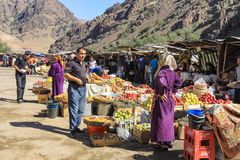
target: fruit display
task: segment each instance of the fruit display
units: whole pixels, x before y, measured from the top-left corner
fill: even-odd
[[[52,81],[52,77],[48,77],[46,81],[48,83],[52,83],[53,79]]]
[[[145,123],[141,124],[135,125],[136,129],[140,131],[150,131],[151,125],[150,123]]]
[[[131,85],[126,85],[124,88],[125,90],[130,91],[136,91],[137,89],[137,88]]]
[[[183,99],[179,97],[177,97],[174,95],[173,94],[173,98],[175,102],[175,104],[176,106],[183,105]]]
[[[87,117],[84,117],[84,123],[91,126],[106,126],[113,125],[114,121],[115,121],[112,117],[102,116],[91,116]]]
[[[101,76],[103,79],[110,79],[111,77],[112,76],[106,74]]]
[[[154,93],[154,90],[146,84],[141,84],[141,85],[137,87],[139,91],[139,92],[150,93]]]
[[[229,100],[217,99],[212,95],[210,93],[206,93],[202,95],[199,99],[200,100],[205,104],[228,104],[233,103]]]
[[[125,112],[121,111],[118,111],[114,112],[114,117],[117,121],[121,121],[122,120],[134,118],[134,115],[131,113],[127,111]]]
[[[98,76],[96,73],[92,73],[91,72],[90,77],[96,80],[102,80],[102,77]]]
[[[139,94],[131,93],[125,93],[118,97],[119,100],[132,101],[138,101],[138,100],[140,96]]]
[[[115,93],[123,92],[124,88],[124,80],[120,79],[122,78],[116,77],[115,78],[109,79],[107,82],[109,85],[110,86],[112,87],[112,91]]]
[[[219,104],[231,104],[233,102],[229,100],[218,99],[217,102]]]
[[[152,107],[153,100],[153,96],[149,96],[147,100],[142,103],[141,106],[142,108],[148,111],[151,111]]]
[[[116,100],[111,104],[115,107],[113,108],[132,108],[136,106],[137,104],[138,106],[138,103],[134,101],[130,101],[120,100]]]
[[[188,92],[192,92],[193,88],[193,85],[192,85],[179,89],[179,92],[188,93]]]
[[[202,95],[199,99],[201,101],[205,104],[216,104],[217,103],[217,99],[212,95],[210,93],[206,93]]]
[[[105,83],[101,80],[93,79],[91,79],[91,83],[101,86]]]
[[[37,81],[37,82],[33,84],[33,88],[39,88],[43,87],[43,82],[41,81]]]
[[[197,96],[195,94],[191,93],[186,93],[182,95],[182,98],[185,105],[191,105],[198,104],[202,104],[201,100],[200,102]]]
[[[99,103],[104,103],[109,104],[107,103],[112,103],[114,99],[110,97],[108,97],[104,96],[98,95],[93,97],[93,101]]]

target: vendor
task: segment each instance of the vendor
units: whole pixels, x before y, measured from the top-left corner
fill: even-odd
[[[211,63],[207,63],[206,66],[207,69],[205,73],[207,75],[216,74],[216,70],[214,65]]]
[[[240,104],[240,85],[236,86],[239,87],[235,89],[234,103],[236,103]],[[236,76],[236,81],[240,81],[240,56],[238,56],[237,61],[237,65],[238,65],[235,70]]]

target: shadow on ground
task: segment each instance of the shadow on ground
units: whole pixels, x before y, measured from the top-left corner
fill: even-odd
[[[165,152],[158,151],[154,151],[153,154],[154,155],[148,155],[148,156],[137,154],[133,155],[133,159],[136,160],[183,160],[183,151],[181,150],[172,150]]]
[[[45,125],[39,122],[10,122],[10,125],[16,127],[26,127],[38,129],[47,131],[66,136],[70,138],[69,135],[69,129],[62,128],[54,126],[49,125]],[[92,147],[91,141],[90,141],[88,136],[87,133],[80,133],[82,134],[77,134],[76,140],[82,141],[81,142],[85,145],[91,147]]]
[[[12,99],[1,97],[0,96],[0,101],[2,101],[12,103],[17,103],[16,99]],[[24,103],[38,103],[38,101],[36,100],[24,100]]]
[[[38,115],[33,115],[33,117],[42,117],[40,118],[44,117],[47,117],[47,110],[40,110],[42,111],[37,114]]]
[[[10,126],[11,125],[15,127],[26,127],[38,129],[47,131],[66,136],[68,136],[70,139],[69,134],[69,130],[67,129],[49,125],[45,125],[39,122],[10,122]],[[154,155],[147,156],[136,154],[133,157],[133,159],[138,160],[145,160],[152,159],[156,160],[160,158],[159,157],[164,160],[180,160],[179,156],[181,156],[183,151],[181,150],[171,150],[167,152],[154,151],[153,154]],[[133,141],[129,142],[125,141],[122,145],[116,146],[112,146],[112,148],[119,148],[128,150],[132,151],[151,152],[153,151],[153,146],[156,144],[150,144],[146,145],[137,143],[139,142]],[[75,140],[80,141],[85,145],[89,147],[93,147],[91,142],[87,133],[85,132],[86,133],[77,134],[77,136],[75,139]],[[83,130],[86,131],[86,129]]]

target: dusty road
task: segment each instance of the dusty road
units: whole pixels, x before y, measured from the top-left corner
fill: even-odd
[[[177,160],[182,153],[183,143],[182,141],[176,141],[173,149],[168,152],[153,152],[152,145],[141,145],[136,142],[132,142],[124,143],[124,145],[116,147],[107,147],[93,148],[88,138],[87,134],[78,135],[77,139],[72,139],[68,137],[68,119],[59,117],[55,119],[48,119],[44,113],[46,106],[42,104],[37,104],[37,96],[32,93],[31,89],[34,82],[41,79],[41,77],[33,76],[28,76],[24,99],[28,102],[21,104],[15,103],[16,95],[16,88],[14,70],[10,68],[4,68],[0,67],[0,160],[71,160],[124,160],[146,160],[150,159],[169,160]]]

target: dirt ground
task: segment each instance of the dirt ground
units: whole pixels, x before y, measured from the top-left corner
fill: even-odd
[[[68,137],[68,118],[59,117],[54,119],[47,118],[45,114],[46,106],[42,104],[37,104],[37,96],[33,94],[31,90],[33,83],[43,78],[36,76],[28,76],[24,98],[26,102],[22,104],[16,103],[16,85],[14,71],[12,68],[6,68],[0,67],[0,144],[0,160],[71,160],[124,160],[175,160],[182,159],[183,147],[183,141],[175,140],[174,148],[167,152],[152,151],[152,144],[146,145],[141,145],[136,142],[127,142],[120,146],[114,147],[103,147],[93,148],[87,134],[79,134],[76,140]],[[83,124],[80,128],[84,128]]]

